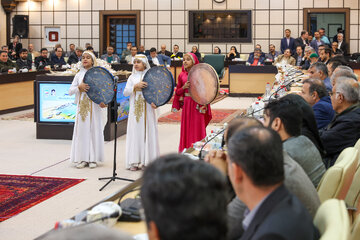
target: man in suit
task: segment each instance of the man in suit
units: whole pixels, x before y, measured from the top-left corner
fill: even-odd
[[[179,46],[175,44],[173,47],[174,52],[172,54],[170,57],[173,58],[183,58],[183,53],[179,51]]]
[[[161,51],[158,52],[158,54],[162,54],[168,56],[169,58],[172,54],[170,51],[166,50],[166,46],[167,45],[163,44],[161,46]]]
[[[303,50],[301,46],[297,46],[296,48],[296,52],[293,57],[295,58],[296,62],[296,66],[301,66],[303,64],[304,56]]]
[[[281,51],[283,54],[286,49],[291,49],[291,52],[294,53],[295,51],[295,47],[294,43],[295,39],[291,37],[291,31],[290,29],[286,29],[285,32],[285,36],[281,41]]]
[[[46,67],[51,65],[50,59],[48,57],[48,52],[47,48],[43,48],[40,50],[41,54],[41,55],[35,59],[35,65],[37,70],[44,70],[45,68]]]
[[[81,62],[82,55],[84,50],[80,47],[76,47],[75,51],[70,55],[67,63],[71,65],[71,64],[75,64],[79,62],[80,60]]]
[[[310,46],[314,49],[315,49],[316,53],[319,54],[318,51],[320,45],[324,45],[325,43],[321,40],[319,32],[318,31],[314,33],[315,40],[314,38],[314,40],[310,42]]]
[[[305,45],[306,46],[310,45],[309,44],[308,39],[308,31],[303,30],[302,32],[301,30],[301,36],[299,38],[295,39],[294,46],[295,44],[295,49],[297,46],[301,46],[304,52]]]
[[[132,46],[131,49],[131,54],[126,56],[125,59],[126,60],[128,64],[133,64],[135,57],[138,51],[137,47],[136,46]]]
[[[244,202],[248,209],[245,213],[245,217],[242,223],[244,231],[240,240],[273,239],[290,239],[294,240],[313,239],[317,239],[318,233],[312,222],[312,218],[299,200],[287,190],[283,184],[284,178],[284,165],[282,147],[282,143],[279,135],[271,129],[263,127],[250,127],[236,133],[231,137],[228,143],[228,166],[229,176],[235,192],[239,199]]]
[[[19,57],[16,62],[16,64],[20,70],[27,69],[27,70],[31,70],[32,66],[32,62],[29,58],[28,60],[28,50],[26,49],[21,49],[19,53]]]
[[[303,86],[302,90],[300,94],[309,104],[313,108],[314,114],[318,129],[322,129],[328,125],[334,117],[335,113],[332,107],[331,100],[324,84],[320,79],[307,79],[303,81]]]
[[[55,50],[55,55],[52,55],[50,58],[52,68],[56,69],[60,68],[64,65],[66,65],[66,63],[63,56],[63,49],[61,47],[57,47]]]
[[[325,85],[328,92],[330,92],[332,91],[332,87],[329,76],[328,75],[328,70],[326,64],[325,64],[321,62],[318,62],[311,65],[308,71],[309,76],[312,78],[318,78],[323,81]]]
[[[275,46],[274,44],[270,44],[269,47],[269,53],[265,55],[265,57],[267,60],[271,60],[273,62],[280,54],[279,52],[275,50]]]
[[[108,62],[109,63],[114,63],[112,62],[120,63],[120,59],[118,55],[116,54],[114,54],[114,47],[110,46],[108,46],[107,49],[107,54],[102,55],[101,58],[103,60]]]
[[[170,68],[171,62],[171,58],[165,55],[161,54],[157,54],[156,51],[156,47],[155,49],[154,47],[150,49],[150,55],[148,57],[149,62],[151,60],[154,65],[161,66],[167,66],[165,67]]]
[[[338,39],[338,49],[342,50],[342,51],[344,55],[345,56],[349,54],[349,48],[348,44],[344,41],[344,38],[343,33],[338,33],[337,37],[338,35],[337,41]]]
[[[265,60],[265,57],[264,57],[260,48],[255,48],[253,54],[250,54],[248,60],[247,59],[247,64],[253,66],[263,65]]]

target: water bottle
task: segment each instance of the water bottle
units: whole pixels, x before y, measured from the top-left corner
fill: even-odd
[[[31,70],[34,71],[36,70],[35,63],[33,61],[32,64]]]
[[[265,90],[265,96],[267,99],[270,95],[271,89],[270,83],[268,82],[267,82]]]

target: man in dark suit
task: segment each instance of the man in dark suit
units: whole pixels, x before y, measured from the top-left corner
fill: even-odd
[[[338,33],[337,37],[338,35],[337,41],[338,39],[338,49],[342,50],[342,51],[344,55],[345,56],[349,54],[349,46],[344,40],[344,38],[343,33]]]
[[[296,48],[296,52],[293,57],[295,58],[296,62],[296,66],[301,66],[304,62],[302,61],[305,61],[304,56],[303,50],[301,46],[297,46]]]
[[[28,50],[26,49],[21,49],[19,53],[19,57],[16,62],[17,65],[20,70],[25,70],[23,69],[31,70],[32,66],[32,62],[29,58],[28,60]]]
[[[169,58],[172,54],[170,51],[166,50],[166,46],[167,45],[163,44],[161,46],[161,51],[158,52],[158,54],[162,54],[168,56]]]
[[[297,46],[301,46],[304,52],[305,45],[306,46],[310,45],[309,44],[308,39],[308,32],[304,30],[302,31],[301,32],[301,36],[299,38],[295,39],[295,49]]]
[[[69,58],[67,63],[70,64],[68,65],[79,63],[77,62],[81,61],[82,56],[84,49],[80,47],[76,47],[75,51],[72,53],[71,54]]]
[[[228,151],[229,157],[228,166],[229,176],[235,192],[239,199],[243,201],[248,208],[242,224],[244,231],[240,240],[257,239],[290,239],[294,240],[313,239],[318,239],[318,232],[312,222],[312,218],[299,200],[287,190],[283,184],[284,178],[284,172],[282,148],[282,143],[279,135],[271,129],[262,127],[251,127],[235,133],[230,139],[228,143]]]
[[[285,36],[281,41],[281,51],[283,54],[285,50],[289,48],[290,50],[291,48],[292,55],[295,51],[295,47],[294,43],[295,39],[291,37],[291,31],[290,29],[286,29],[285,32]]]
[[[159,66],[164,66],[168,68],[170,67],[171,63],[171,58],[165,55],[161,54],[157,54],[156,52],[156,48],[151,48],[150,51],[150,56],[149,54],[148,59],[150,62],[151,60],[153,64]]]

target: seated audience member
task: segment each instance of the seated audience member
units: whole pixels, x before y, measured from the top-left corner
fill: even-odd
[[[301,165],[316,188],[325,172],[325,167],[321,157],[320,153],[312,141],[305,136],[301,135],[302,117],[302,111],[300,107],[296,102],[286,99],[281,98],[281,99],[269,102],[264,111],[264,126],[271,128],[278,132],[283,143],[283,148],[289,155],[292,158]]]
[[[192,46],[192,51],[191,51],[194,55],[195,53],[195,55],[198,59],[200,62],[202,59],[202,58],[197,46]]]
[[[8,70],[16,68],[17,69],[18,69],[17,65],[10,60],[7,52],[2,50],[0,52],[0,72],[8,72]]]
[[[300,165],[296,162],[283,150],[284,160],[284,168],[285,178],[284,185],[302,202],[309,212],[313,218],[320,204],[320,201],[316,189]],[[244,129],[251,127],[261,127],[262,123],[254,118],[244,117],[231,121],[224,134],[225,147],[227,145],[232,135]],[[240,225],[235,222],[241,223],[243,218],[243,213],[246,207],[236,196],[228,206],[228,218],[233,220],[229,221],[227,225],[231,225],[236,228]],[[218,168],[224,175],[228,175],[226,160],[227,156],[226,152],[219,150],[211,150],[204,160],[209,163]],[[232,229],[236,232],[239,233],[239,229]],[[234,221],[235,218],[238,221]],[[229,231],[232,231],[231,227]]]
[[[183,53],[181,52],[179,52],[179,46],[175,44],[173,47],[173,52],[171,56],[171,58],[179,58],[177,59],[183,58]]]
[[[26,49],[21,49],[19,53],[19,58],[17,59],[16,64],[20,70],[24,69],[31,70],[32,68],[32,61],[28,59],[28,50]]]
[[[301,135],[305,136],[312,141],[312,142],[316,147],[320,153],[323,158],[325,155],[324,148],[322,142],[320,138],[314,113],[312,108],[304,99],[304,98],[297,94],[288,94],[286,95],[281,98],[286,99],[287,99],[292,102],[298,104],[302,111],[302,120]]]
[[[121,59],[124,60],[125,60],[126,56],[131,55],[131,50],[132,44],[131,42],[127,42],[127,46],[125,50],[122,51],[122,54]]]
[[[71,43],[69,45],[69,51],[67,51],[65,52],[65,56],[63,57],[68,57],[68,58],[73,54],[75,54],[76,48],[75,49],[75,44]]]
[[[333,118],[335,114],[334,110],[333,110],[330,97],[323,82],[319,79],[307,79],[303,81],[303,87],[301,92],[301,96],[312,106],[314,113],[318,129],[321,129],[325,127],[330,123]]]
[[[310,65],[308,69],[310,68],[310,66],[318,62],[319,58],[319,57],[316,53],[312,53],[309,57],[310,61],[309,63]]]
[[[71,65],[72,64],[77,64],[80,60],[81,62],[82,56],[82,55],[84,51],[81,47],[76,47],[75,51],[72,53],[71,54],[69,58],[67,63]]]
[[[284,164],[281,139],[277,133],[271,129],[262,127],[251,127],[235,133],[230,139],[228,143],[228,168],[230,180],[237,196],[246,205],[245,216],[241,225],[237,227],[245,229],[241,236],[241,240],[260,239],[290,239],[288,240],[318,239],[319,234],[312,222],[312,218],[298,198],[288,191],[284,184]]]
[[[264,58],[262,55],[261,49],[257,48],[254,49],[254,54],[252,56],[250,55],[247,61],[247,65],[248,64],[252,66],[256,66],[263,65],[265,60],[265,56]]]
[[[171,64],[171,58],[167,56],[162,54],[158,55],[156,52],[156,48],[151,48],[150,51],[150,55],[148,57],[149,62],[151,60],[154,65],[161,66],[165,66],[169,68]]]
[[[133,62],[137,53],[138,50],[136,46],[132,46],[131,50],[131,54],[127,56],[126,56],[125,60],[126,60],[128,64],[133,64]]]
[[[133,240],[134,238],[118,230],[113,229],[97,223],[93,223],[91,224],[82,224],[75,226],[59,229],[55,231],[50,231],[40,237],[36,240],[99,240],[103,239],[110,240]]]
[[[338,58],[332,58],[327,65],[328,73],[329,78],[331,79],[332,76],[335,69],[339,66],[346,64],[346,63],[339,60],[336,59]]]
[[[314,37],[312,33],[310,31],[308,34],[308,38],[307,39],[309,44],[310,44]]]
[[[58,47],[61,48],[62,48],[61,44],[59,43],[57,44],[55,44],[55,46],[49,53],[49,58],[51,59],[53,55],[54,57],[56,50]],[[64,51],[62,55],[64,58],[65,54]]]
[[[304,51],[304,48],[309,45],[308,38],[308,31],[303,30],[302,32],[301,30],[301,36],[298,38],[296,38],[294,43],[295,45],[295,49],[297,46],[301,46]]]
[[[88,45],[85,49],[86,51],[90,51],[94,54],[97,59],[99,55],[98,56],[98,52],[95,52],[94,48],[90,45],[89,47]],[[89,44],[88,42],[87,46],[88,44]]]
[[[194,161],[183,155],[173,154],[169,154],[161,157],[148,165],[144,172],[141,190],[141,199],[144,210],[149,239],[152,240],[225,240],[227,231],[226,212],[226,184],[224,176],[214,167],[202,161]]]
[[[331,51],[332,55],[341,55],[343,54],[342,50],[338,49],[338,44],[337,42],[333,42],[331,46],[332,46]]]
[[[267,60],[271,60],[273,62],[275,61],[275,57],[276,59],[280,54],[279,52],[275,50],[275,46],[274,44],[270,44],[269,47],[269,53],[265,55],[265,57]]]
[[[341,28],[337,28],[337,32],[335,36],[333,38],[333,42],[338,42],[337,35],[339,33],[344,33],[342,28],[340,27]]]
[[[306,46],[305,49],[304,57],[302,58],[301,65],[301,69],[306,70],[310,67],[311,63],[309,62],[311,62],[310,55],[313,53],[315,53],[315,50],[311,47],[310,46]]]
[[[149,56],[150,53],[149,50],[145,50],[145,49],[144,45],[140,45],[138,50],[138,54],[142,54],[148,56]]]
[[[162,54],[168,56],[169,58],[172,54],[170,51],[166,50],[166,45],[164,44],[163,43],[160,47],[161,50],[157,53],[160,54]]]
[[[15,60],[20,57],[19,56],[20,50],[23,49],[22,44],[21,42],[20,44],[20,39],[19,35],[15,35],[13,42],[9,43],[8,48],[9,53],[9,57],[13,60]]]
[[[286,49],[290,49],[292,54],[295,52],[295,39],[291,37],[291,30],[289,29],[285,29],[285,36],[281,41],[281,51],[283,54]]]
[[[297,66],[301,66],[303,63],[304,60],[305,62],[303,50],[301,46],[297,46],[296,48],[296,52],[293,57],[295,58],[296,62],[295,66],[296,65]]]
[[[331,55],[331,51],[333,50],[329,49],[331,48],[325,47],[325,50],[320,52],[319,55],[319,60],[317,61],[324,63],[324,64],[328,64],[329,60],[330,62]]]
[[[343,33],[338,33],[337,35],[338,45],[338,49],[340,49],[346,57],[346,55],[349,55],[349,49],[348,42],[347,44],[344,40],[344,36]]]
[[[213,54],[221,54],[221,49],[217,46],[215,46],[213,50]]]
[[[334,70],[330,80],[333,87],[336,83],[336,79],[340,77],[347,77],[353,79],[356,83],[358,80],[357,74],[356,76],[353,71],[350,67],[342,65],[340,65]]]
[[[43,69],[47,66],[51,66],[51,63],[49,58],[48,57],[48,50],[46,48],[42,48],[40,52],[41,52],[41,55],[35,59],[35,65],[37,70],[45,70]]]
[[[64,65],[66,65],[66,63],[63,56],[63,49],[60,47],[59,47],[55,49],[55,55],[51,56],[51,58],[50,59],[52,68],[60,68]]]
[[[115,63],[120,63],[120,59],[118,55],[116,54],[114,54],[114,48],[112,46],[108,46],[107,49],[107,53],[101,56],[101,59],[105,61],[106,61],[111,64],[112,63],[117,62]]]
[[[231,46],[230,51],[227,55],[226,58],[227,61],[231,61],[236,58],[240,58],[240,55],[235,46]]]
[[[332,87],[328,73],[327,67],[324,63],[318,62],[317,62],[313,64],[309,67],[308,73],[311,78],[316,78],[321,79],[324,83],[328,92],[330,92],[332,91]]]
[[[283,65],[293,65],[293,67],[296,63],[296,59],[291,56],[291,51],[290,49],[286,49],[282,55],[278,56],[274,63],[274,65],[278,64]]]
[[[359,94],[359,84],[351,78],[345,77],[338,77],[331,93],[331,100],[333,108],[336,113],[335,117],[325,129],[319,133],[326,151],[325,162],[327,167],[332,167],[341,151],[348,147],[353,147],[360,137],[360,117]]]
[[[28,58],[31,62],[35,62],[35,58],[39,56],[40,56],[40,52],[34,50],[34,46],[33,44],[29,44],[28,47]]]
[[[1,47],[1,51],[4,51],[9,52],[9,50],[7,45],[4,45]]]
[[[310,46],[314,49],[315,49],[316,53],[319,54],[318,51],[320,45],[324,45],[324,43],[321,39],[320,35],[318,31],[317,30],[314,34],[314,38],[316,39],[314,39],[310,42]]]

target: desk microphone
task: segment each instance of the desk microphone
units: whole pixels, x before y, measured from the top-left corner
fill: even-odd
[[[222,133],[226,130],[227,126],[224,126],[224,128],[213,136],[213,137],[206,141],[201,148],[199,153],[198,156],[199,159],[202,160],[202,151],[207,144],[216,137]]]

